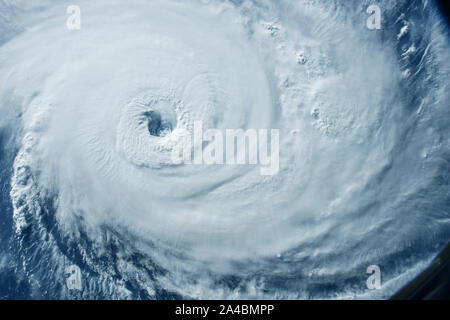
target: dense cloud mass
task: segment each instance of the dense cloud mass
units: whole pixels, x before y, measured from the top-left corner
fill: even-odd
[[[81,11],[80,30],[67,28],[69,1],[0,1],[0,135],[2,170],[2,234],[0,280],[10,292],[0,292],[4,297],[161,299],[168,298],[288,298],[387,298],[423,269],[450,238],[450,124],[449,101],[450,58],[448,30],[433,1],[375,1],[382,13],[381,30],[367,28],[369,1],[330,1],[308,0],[282,1],[200,1],[188,0],[76,1]],[[172,151],[192,129],[195,121],[202,121],[204,129],[279,129],[279,173],[269,176],[261,175],[258,165],[176,165],[171,162]],[[83,290],[67,290],[65,268],[76,264],[81,270]],[[380,290],[366,289],[367,269],[371,264],[380,266],[383,284]]]

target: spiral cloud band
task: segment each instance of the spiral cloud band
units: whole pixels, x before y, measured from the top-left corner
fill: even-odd
[[[0,2],[0,128],[10,134],[11,170],[9,194],[13,206],[14,238],[21,278],[32,297],[157,299],[164,298],[387,298],[423,269],[450,237],[449,183],[450,137],[449,97],[450,57],[448,31],[433,1],[375,1],[382,12],[381,28],[370,28],[369,1],[244,1],[145,0],[49,1],[32,4],[23,0]],[[263,152],[274,161],[255,166],[250,154],[243,163],[174,163],[172,154],[195,134],[195,123],[201,123],[203,133],[240,129],[268,133],[264,143],[258,145],[259,158]],[[65,284],[65,269],[73,264],[81,269],[82,290],[69,290]],[[366,268],[379,264],[383,278],[380,290],[366,289]],[[69,29],[69,5],[80,9],[80,28]],[[200,144],[204,151],[212,141],[205,138]],[[274,174],[260,174],[274,165]]]

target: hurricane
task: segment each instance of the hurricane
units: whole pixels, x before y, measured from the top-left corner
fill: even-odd
[[[1,194],[0,297],[49,299],[386,299],[424,270],[450,238],[450,58],[448,26],[435,1],[222,0],[39,1],[5,0],[0,2],[0,122]],[[204,130],[253,129],[279,132],[279,170],[269,175],[261,174],[261,167],[250,164],[199,164],[173,163],[172,156],[200,121]],[[67,268],[74,265],[81,270],[82,290],[71,290],[66,286]],[[367,290],[368,266],[380,267],[383,279],[379,290]],[[380,8],[380,28],[369,28],[371,4]],[[74,14],[78,15],[78,28],[70,28]]]

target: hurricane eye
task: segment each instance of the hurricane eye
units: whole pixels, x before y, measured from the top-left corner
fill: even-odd
[[[144,114],[145,119],[146,117],[148,129],[150,135],[155,136],[160,136],[162,127],[162,118],[160,113],[156,111],[150,110],[152,111],[146,111]]]

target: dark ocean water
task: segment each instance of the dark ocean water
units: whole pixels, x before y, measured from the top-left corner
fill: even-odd
[[[20,260],[17,255],[18,249],[18,245],[14,238],[13,209],[9,195],[13,161],[17,150],[15,145],[13,129],[6,127],[0,129],[0,184],[1,188],[0,199],[0,262],[0,299],[27,299],[31,298],[28,283],[23,272],[20,267]]]

